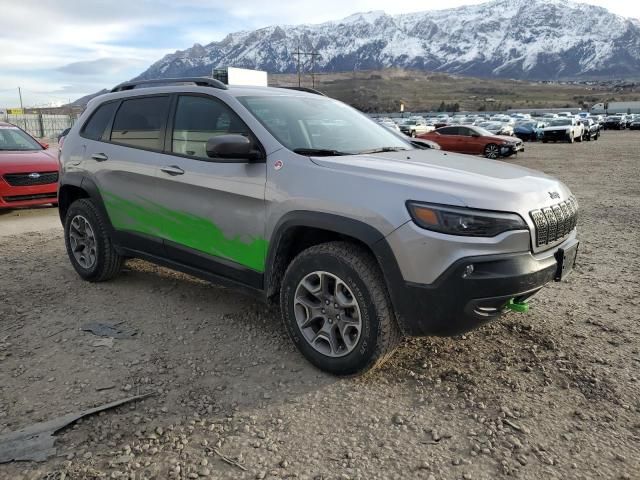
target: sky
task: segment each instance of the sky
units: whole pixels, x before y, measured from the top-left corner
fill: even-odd
[[[2,20],[0,31],[0,107],[19,107],[18,87],[21,87],[24,106],[59,105],[135,77],[166,54],[190,47],[196,42],[204,45],[223,38],[229,33],[277,24],[319,23],[344,18],[354,13],[381,10],[391,14],[408,13],[481,3],[486,0],[448,0],[444,2],[432,0],[351,0],[301,0],[297,1],[231,0],[0,0],[0,16]],[[601,6],[623,16],[640,18],[640,0],[587,0],[582,2]]]

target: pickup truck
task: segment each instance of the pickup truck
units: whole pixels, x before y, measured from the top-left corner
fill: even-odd
[[[577,120],[574,118],[561,117],[559,118],[551,119],[548,124],[548,126],[542,129],[540,137],[543,143],[547,143],[550,141],[558,142],[559,141],[565,141],[571,143],[575,143],[573,141],[582,142],[584,133],[584,127],[581,121]]]

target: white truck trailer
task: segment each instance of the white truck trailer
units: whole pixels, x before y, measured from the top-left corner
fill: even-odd
[[[247,69],[232,67],[224,67],[226,68],[215,69],[213,72],[213,78],[219,80],[228,85],[245,86],[268,86],[267,71],[262,71]]]
[[[640,101],[631,101],[627,102],[618,102],[600,103],[596,104],[591,107],[591,113],[596,115],[601,114],[640,114]]]

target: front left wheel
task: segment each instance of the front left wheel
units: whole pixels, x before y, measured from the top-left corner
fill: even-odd
[[[319,368],[336,375],[349,375],[360,374],[379,366],[389,358],[402,338],[400,333],[382,274],[374,257],[362,247],[346,242],[337,241],[314,246],[303,251],[291,262],[284,276],[280,296],[280,302],[284,325],[293,342],[306,359]]]
[[[75,270],[83,279],[93,282],[99,282],[106,281],[114,277],[120,272],[124,259],[116,251],[109,234],[106,220],[90,199],[81,199],[73,202],[66,212],[64,227],[65,244],[69,258]]]
[[[484,150],[484,155],[486,158],[493,159],[497,159],[499,156],[499,149],[498,145],[492,143],[487,145],[486,146]]]

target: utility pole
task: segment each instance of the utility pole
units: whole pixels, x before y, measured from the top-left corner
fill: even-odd
[[[299,43],[296,51],[295,51],[293,55],[296,56],[297,73],[298,81],[298,87],[302,86],[301,85],[301,78],[300,59],[301,53]]]
[[[310,55],[312,65],[311,69],[313,86],[315,87],[315,59],[321,55],[315,51],[309,52],[304,52],[300,50],[300,45],[298,45],[297,50],[293,54],[296,58],[297,69],[298,83],[298,87],[301,87],[301,78],[302,74],[301,67],[302,67],[301,60],[301,56],[309,57]]]
[[[316,89],[315,88],[315,64],[316,58],[320,58],[321,57],[319,53],[315,52],[311,52],[309,55],[311,56],[311,68],[312,84],[312,88]]]
[[[23,102],[21,92],[21,87],[18,87],[19,96],[20,102],[20,107],[24,114]]]

